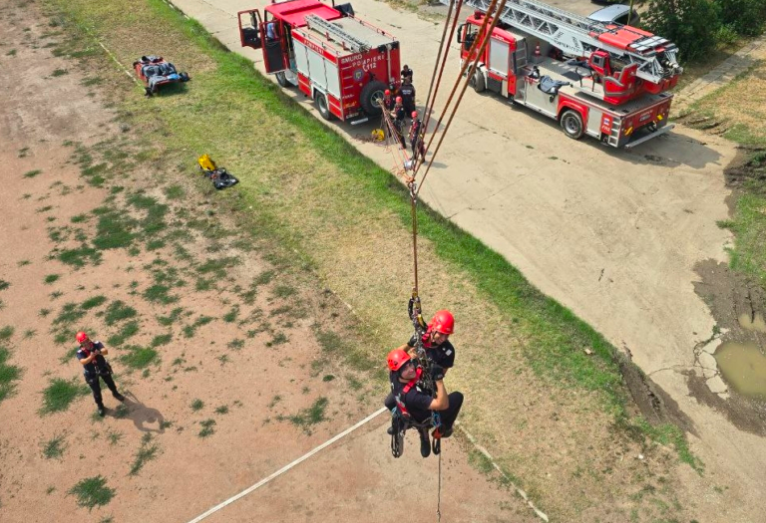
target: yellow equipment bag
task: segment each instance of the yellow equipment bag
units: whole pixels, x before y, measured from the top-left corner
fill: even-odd
[[[198,163],[201,169],[212,172],[216,171],[217,167],[215,163],[212,159],[207,153],[198,158]]]

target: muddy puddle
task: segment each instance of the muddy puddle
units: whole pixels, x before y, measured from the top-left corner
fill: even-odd
[[[766,400],[766,358],[755,343],[745,343],[727,342],[720,346],[714,355],[719,368],[725,379],[735,390],[744,396]]]
[[[766,323],[762,314],[759,313],[751,316],[750,314],[744,313],[738,317],[738,322],[740,326],[744,329],[748,330],[762,333],[766,333]]]

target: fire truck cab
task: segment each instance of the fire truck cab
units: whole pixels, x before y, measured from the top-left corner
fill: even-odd
[[[565,55],[559,47],[500,21],[490,34],[481,34],[485,13],[477,11],[458,28],[457,40],[461,47],[461,59],[473,61],[485,38],[489,40],[479,60],[479,66],[470,81],[476,92],[489,90],[558,121],[565,134],[574,139],[589,135],[613,147],[632,147],[668,131],[674,126],[667,124],[672,95],[664,91],[677,83],[677,75],[655,84],[637,77],[638,63],[619,62],[609,53],[595,48],[585,56]],[[646,38],[647,33],[625,26],[615,27],[606,36],[613,39]],[[472,53],[470,51],[473,43],[479,40]],[[489,32],[489,22],[483,31]]]
[[[266,72],[276,74],[277,81],[282,87],[296,86],[307,96],[313,100],[322,117],[328,120],[335,118],[357,124],[382,114],[381,102],[386,89],[396,89],[399,84],[398,72],[400,67],[399,42],[391,35],[355,17],[351,4],[328,5],[316,0],[289,0],[281,2],[274,2],[263,9],[263,17],[258,9],[238,12],[241,46],[262,50]]]

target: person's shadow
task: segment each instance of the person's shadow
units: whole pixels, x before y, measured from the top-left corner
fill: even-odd
[[[144,432],[164,433],[166,426],[164,421],[164,417],[160,411],[154,408],[148,407],[140,402],[132,392],[127,392],[125,396],[130,396],[133,400],[126,398],[123,404],[127,410],[126,414],[118,417],[123,417],[132,420],[137,429]]]

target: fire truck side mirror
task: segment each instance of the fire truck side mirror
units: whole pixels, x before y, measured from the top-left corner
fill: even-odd
[[[463,32],[465,25],[464,23],[458,26],[457,34],[456,35],[456,39],[457,43],[462,43],[463,41]]]

